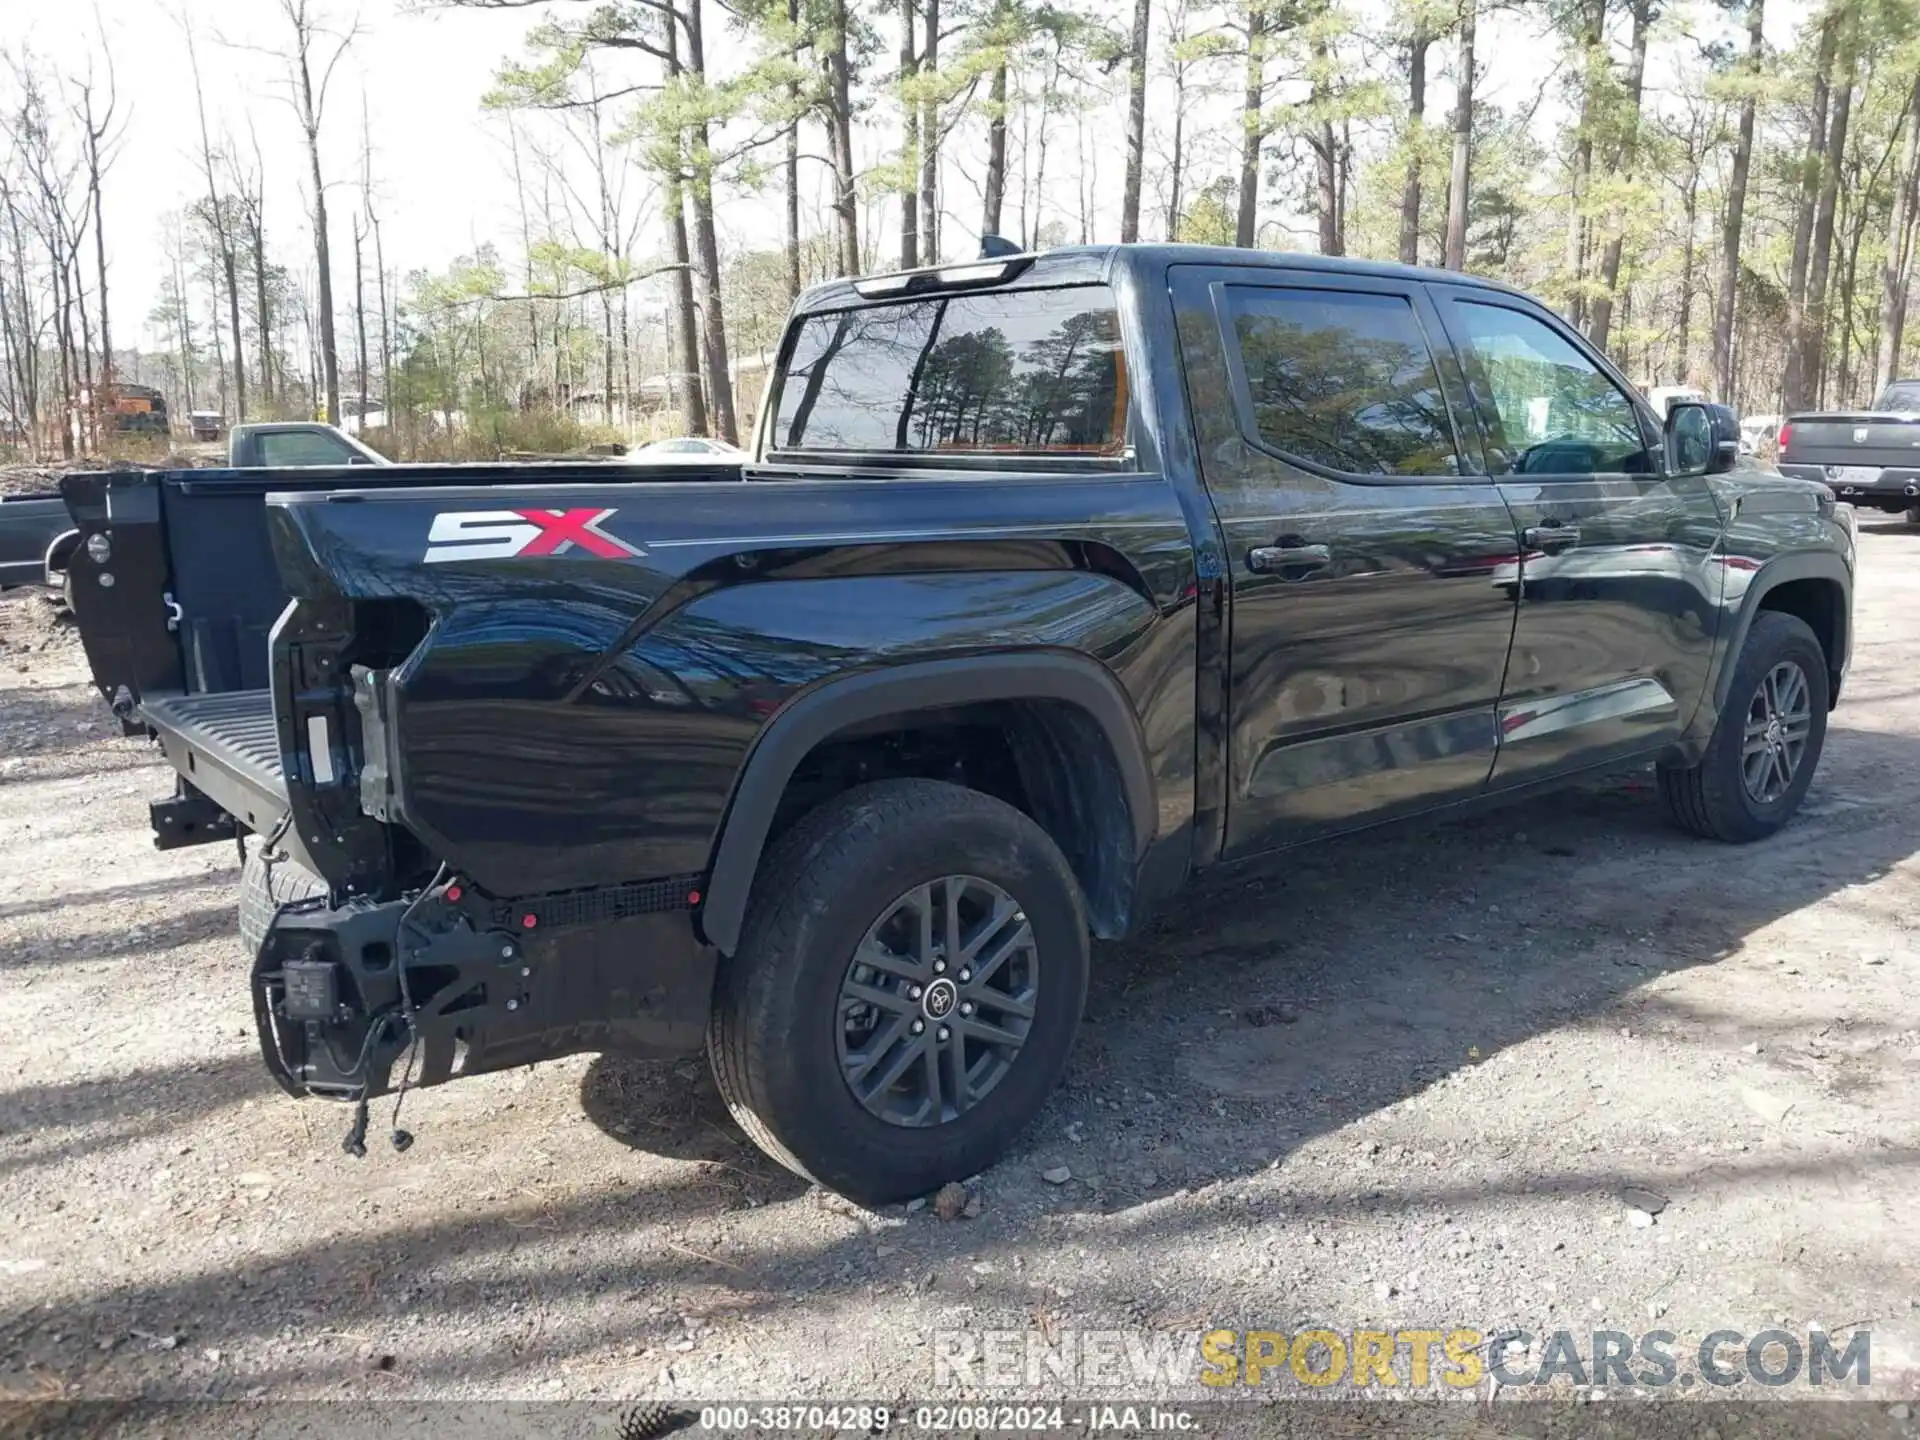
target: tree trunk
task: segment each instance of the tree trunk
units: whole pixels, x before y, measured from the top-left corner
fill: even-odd
[[[1176,59],[1174,125],[1171,145],[1169,187],[1165,235],[1169,244],[1179,240],[1184,164],[1184,114],[1187,96],[1186,63]]]
[[[850,73],[848,53],[848,0],[832,0],[832,21],[826,56],[830,103],[829,128],[831,159],[835,177],[834,207],[839,241],[839,265],[842,276],[858,276],[862,268],[858,235],[858,215],[850,116]],[[700,0],[692,0],[696,10]]]
[[[1789,269],[1788,304],[1788,327],[1781,407],[1788,412],[1809,408],[1810,391],[1805,371],[1806,353],[1805,345],[1807,286],[1816,206],[1819,193],[1839,24],[1836,14],[1830,13],[1821,25],[1816,64],[1808,140],[1802,164]]]
[[[676,167],[666,178],[664,203],[673,279],[676,383],[673,387],[679,395],[684,422],[690,435],[707,435],[709,426],[703,386],[685,213],[684,188]]]
[[[1728,201],[1722,231],[1721,262],[1713,344],[1716,382],[1721,403],[1733,404],[1736,387],[1733,365],[1733,333],[1745,202],[1753,151],[1756,118],[1757,96],[1751,87],[1741,102],[1739,129],[1729,182]],[[1764,0],[1749,0],[1746,76],[1749,86],[1757,88],[1764,56]]]
[[[1690,332],[1693,306],[1696,257],[1696,235],[1701,154],[1696,146],[1688,158],[1690,167],[1683,193],[1683,217],[1685,232],[1676,343],[1677,354],[1673,368],[1674,384],[1683,386],[1687,384],[1690,372],[1689,361]],[[1730,391],[1723,390],[1720,396],[1722,403],[1732,404]]]
[[[112,413],[113,359],[110,329],[102,186],[103,169],[98,145],[110,121],[112,106],[110,97],[107,115],[96,125],[92,107],[92,93],[90,88],[84,92],[88,180],[93,221],[98,295],[99,299],[101,350],[100,386],[95,398],[96,413],[102,418]]]
[[[941,142],[941,107],[930,93],[923,104],[920,127],[920,249],[924,264],[938,264],[941,258],[938,192],[938,173]],[[920,71],[923,75],[937,74],[939,52],[940,0],[923,0],[924,40],[921,50]]]
[[[797,300],[802,287],[800,240],[799,171],[799,83],[795,80],[787,86],[787,98],[794,117],[787,129],[784,161],[785,243],[789,306]],[[789,25],[797,35],[799,17],[799,0],[787,0],[786,12]],[[798,48],[792,59],[798,64]]]
[[[360,216],[354,216],[355,319],[356,325],[358,368],[358,395],[359,409],[356,433],[364,435],[369,404],[368,373],[369,357],[364,309],[364,265],[363,248],[364,236]]]
[[[1827,286],[1830,274],[1840,171],[1844,160],[1858,50],[1857,45],[1857,18],[1849,13],[1839,41],[1828,131],[1810,252],[1801,379],[1813,404],[1820,403],[1825,364]]]
[[[234,248],[227,224],[227,215],[215,181],[214,157],[206,122],[203,90],[197,65],[197,53],[190,26],[187,35],[190,65],[195,87],[202,156],[208,199],[208,223],[213,230],[227,287],[237,417],[244,422],[247,412],[245,370],[237,284],[237,268]]]
[[[900,189],[901,217],[901,269],[912,269],[919,265],[917,163],[919,140],[918,109],[912,98],[912,84],[916,71],[916,32],[913,0],[899,0],[901,25],[900,40],[900,71],[903,135]]]
[[[1340,152],[1339,141],[1327,108],[1330,102],[1327,80],[1331,61],[1325,42],[1316,40],[1311,47],[1314,76],[1309,103],[1319,115],[1315,127],[1317,135],[1312,144],[1316,160],[1316,213],[1320,254],[1338,257],[1344,253],[1341,217]]]
[[[1426,62],[1431,39],[1422,26],[1418,26],[1412,37],[1409,54],[1409,103],[1407,137],[1408,152],[1401,207],[1399,246],[1399,257],[1402,264],[1418,265],[1422,181],[1421,155],[1426,93]]]
[[[383,247],[380,226],[376,216],[372,221],[377,277],[377,291],[380,310],[380,343],[382,374],[381,396],[384,425],[390,436],[396,434],[391,362],[392,334]]]
[[[1446,268],[1457,271],[1464,270],[1471,161],[1473,111],[1475,80],[1476,0],[1462,0],[1458,48],[1455,104],[1452,122],[1453,136],[1443,263]]]
[[[1640,118],[1653,0],[1631,0],[1632,25],[1627,90],[1626,130],[1611,160],[1617,178],[1632,180],[1636,167]],[[1601,293],[1594,299],[1589,337],[1597,348],[1606,351],[1624,245],[1624,216],[1610,216],[1610,236],[1602,257],[1600,275]]]
[[[262,218],[256,210],[249,219],[249,239],[253,269],[260,357],[262,368],[263,399],[270,406],[274,398],[272,327]]]
[[[1144,156],[1146,89],[1151,20],[1151,0],[1135,0],[1129,66],[1129,91],[1126,145],[1126,167],[1123,191],[1120,240],[1123,244],[1138,241]]]
[[[1920,166],[1920,75],[1916,76],[1909,101],[1901,164],[1896,186],[1882,269],[1882,300],[1881,323],[1876,337],[1874,382],[1877,393],[1898,376],[1900,347],[1903,336],[1908,283],[1907,244],[1916,171]]]
[[[1577,328],[1585,326],[1586,304],[1583,289],[1589,223],[1581,208],[1588,192],[1592,166],[1594,109],[1594,97],[1590,71],[1604,60],[1602,47],[1608,0],[1581,0],[1579,46],[1581,70],[1581,101],[1570,175],[1568,224],[1565,261],[1568,290],[1568,318]]]
[[[1242,127],[1240,173],[1235,238],[1236,246],[1252,249],[1256,244],[1260,155],[1265,135],[1264,104],[1266,85],[1266,18],[1263,0],[1249,0],[1247,15],[1248,44],[1241,114]]]
[[[1008,78],[1008,67],[1003,53],[992,73],[989,98],[988,156],[984,184],[982,235],[1000,235],[1006,177],[1006,105]]]
[[[700,119],[689,128],[694,239],[702,285],[707,392],[715,430],[727,444],[738,444],[738,431],[733,401],[712,191],[714,170],[707,121]],[[687,0],[686,10],[690,69],[704,86],[705,79],[701,0]],[[840,80],[845,83],[845,0],[836,0],[836,12],[843,27],[839,32]],[[847,115],[842,107],[835,122],[844,123]],[[854,258],[857,274],[858,256],[855,244]],[[846,197],[851,202],[850,187]]]

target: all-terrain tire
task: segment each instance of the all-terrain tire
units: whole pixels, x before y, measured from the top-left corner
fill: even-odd
[[[1827,726],[1830,687],[1826,656],[1810,627],[1798,617],[1778,611],[1763,611],[1755,616],[1736,663],[1725,704],[1703,758],[1694,767],[1659,767],[1659,789],[1668,814],[1679,827],[1699,836],[1735,843],[1753,842],[1777,832],[1798,810],[1818,765]],[[1750,704],[1770,671],[1786,660],[1799,665],[1809,689],[1810,726],[1798,769],[1783,794],[1767,804],[1750,795],[1743,780],[1742,751]]]
[[[327,883],[302,867],[285,858],[268,864],[265,845],[259,837],[249,837],[246,844],[247,856],[242,872],[239,901],[239,928],[245,952],[250,961],[257,955],[275,916],[282,906],[325,896],[329,893]]]
[[[1085,1002],[1089,960],[1084,903],[1071,869],[1052,839],[1027,815],[998,799],[959,786],[927,780],[894,780],[858,787],[822,805],[801,820],[764,855],[755,880],[739,948],[722,966],[709,1028],[708,1052],[720,1094],[745,1133],[783,1166],[858,1201],[873,1204],[909,1199],[986,1169],[1040,1110],[1065,1068]],[[843,1077],[836,1039],[842,982],[866,932],[896,900],[917,886],[948,876],[972,876],[998,887],[1020,905],[1033,933],[1038,979],[1030,1030],[1002,1079],[968,1108],[943,1123],[917,1127],[890,1123],[865,1109]]]

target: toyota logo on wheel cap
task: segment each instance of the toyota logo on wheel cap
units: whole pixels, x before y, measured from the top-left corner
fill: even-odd
[[[944,1018],[954,1010],[957,1002],[957,988],[952,980],[942,978],[935,981],[926,988],[922,1002],[925,1013],[928,1017],[936,1020]]]

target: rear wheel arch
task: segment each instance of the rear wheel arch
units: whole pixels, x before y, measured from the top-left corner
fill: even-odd
[[[705,937],[725,954],[732,954],[739,942],[754,877],[773,836],[790,783],[809,756],[847,737],[909,731],[927,720],[995,716],[1018,776],[1025,810],[1054,838],[1076,873],[1096,935],[1123,934],[1130,922],[1135,871],[1153,836],[1156,812],[1152,779],[1132,702],[1108,670],[1085,656],[1055,652],[1028,652],[905,664],[833,680],[790,703],[761,733],[742,768],[715,847],[700,918]]]
[[[43,556],[43,569],[49,584],[54,583],[53,575],[66,570],[80,542],[80,531],[76,528],[61,532],[49,544]]]

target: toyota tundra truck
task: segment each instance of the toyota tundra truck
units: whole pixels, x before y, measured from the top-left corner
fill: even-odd
[[[750,1137],[792,1169],[866,1203],[908,1198],[987,1168],[1037,1112],[1067,1065],[1100,940],[1120,939],[1194,873],[1408,816],[1457,811],[1647,762],[1674,822],[1714,842],[1754,842],[1784,826],[1808,792],[1849,658],[1855,537],[1827,486],[1742,467],[1732,412],[1680,402],[1660,418],[1574,329],[1520,292],[1464,276],[1354,261],[1185,246],[1133,245],[1010,255],[816,286],[788,323],[750,456],[730,478],[546,468],[76,476],[65,489],[85,539],[74,557],[78,620],[100,691],[178,774],[154,815],[161,844],[241,840],[240,926],[263,1059],[287,1092],[353,1104],[348,1148],[364,1150],[367,1098],[581,1051],[709,1055],[721,1095]],[[216,554],[178,521],[197,504],[229,506],[228,544]]]

